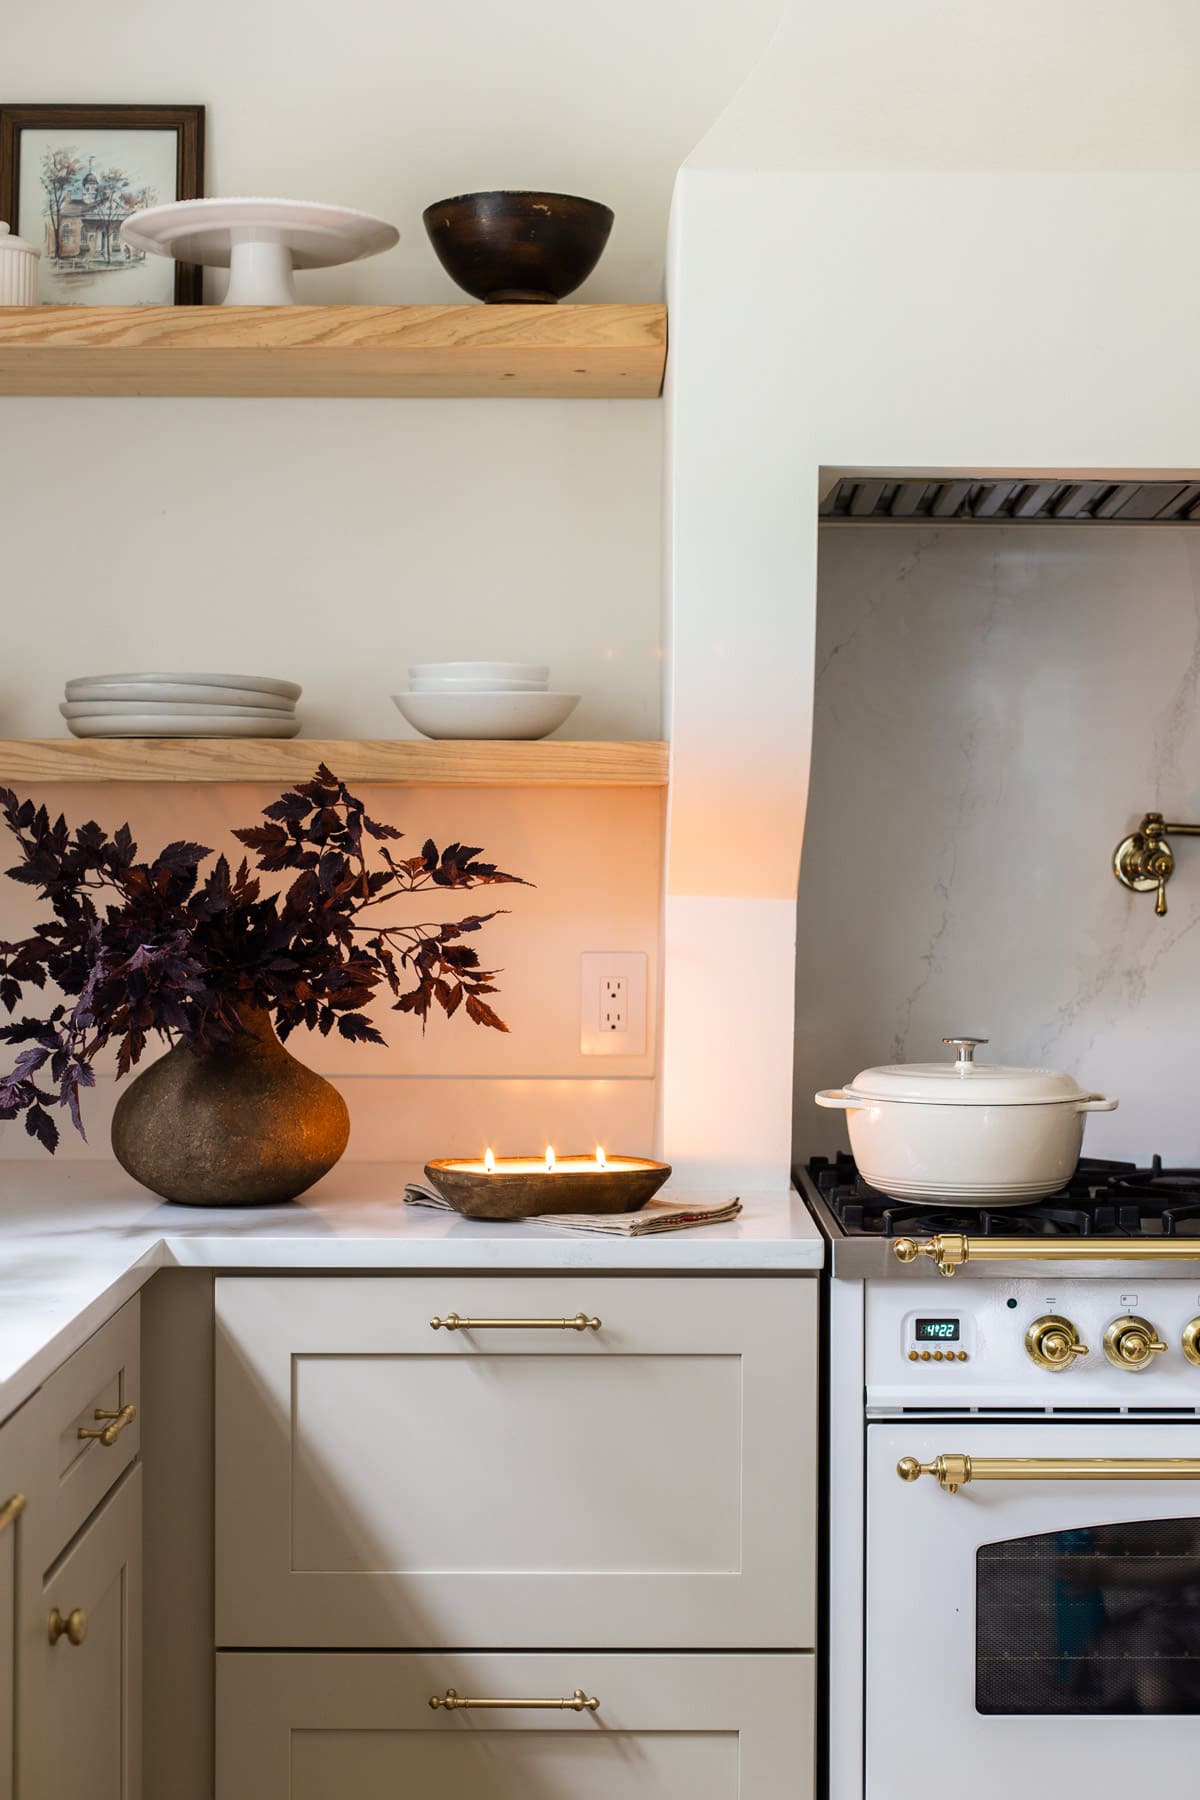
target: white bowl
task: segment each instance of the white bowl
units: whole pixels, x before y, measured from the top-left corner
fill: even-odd
[[[70,703],[94,703],[124,702],[193,705],[197,704],[250,705],[287,713],[293,713],[295,702],[290,698],[260,689],[168,681],[97,681],[91,682],[72,682]]]
[[[450,661],[410,666],[409,671],[410,680],[436,678],[456,680],[480,678],[487,680],[502,680],[532,682],[544,687],[549,679],[549,665],[501,661]]]
[[[172,684],[218,686],[262,691],[295,701],[300,698],[302,690],[299,684],[281,679],[238,674],[202,672],[165,672],[159,671],[107,674],[69,680],[65,686],[66,698],[72,700],[90,697],[88,690],[118,684],[143,686],[147,684]]]
[[[391,696],[400,713],[423,735],[435,739],[542,739],[558,728],[576,707],[580,696],[544,692],[506,693],[409,693]]]
[[[415,676],[411,679],[410,691],[418,693],[484,693],[507,692],[546,692],[548,687],[548,681],[525,681],[508,679],[428,677]]]

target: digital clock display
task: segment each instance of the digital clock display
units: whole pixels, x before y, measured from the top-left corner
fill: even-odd
[[[939,1319],[931,1318],[918,1318],[915,1323],[915,1337],[918,1342],[938,1342],[957,1341],[960,1336],[960,1322],[958,1318]]]

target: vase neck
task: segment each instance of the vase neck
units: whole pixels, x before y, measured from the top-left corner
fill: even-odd
[[[239,1002],[234,1009],[246,1032],[260,1044],[273,1044],[278,1042],[271,1009],[248,1002]]]

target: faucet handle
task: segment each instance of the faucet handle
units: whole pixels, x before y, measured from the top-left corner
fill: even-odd
[[[962,1068],[974,1066],[974,1049],[990,1042],[987,1038],[967,1037],[943,1037],[942,1041],[944,1045],[955,1048],[957,1053],[955,1066]]]

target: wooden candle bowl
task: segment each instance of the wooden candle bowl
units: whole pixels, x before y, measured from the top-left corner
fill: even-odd
[[[460,1158],[427,1163],[424,1173],[437,1192],[464,1216],[492,1220],[515,1220],[551,1213],[585,1213],[610,1214],[636,1211],[650,1200],[671,1174],[671,1165],[612,1157],[606,1170],[571,1167],[593,1159],[563,1157],[558,1172],[505,1170],[505,1159],[498,1159],[494,1174],[462,1168]]]

